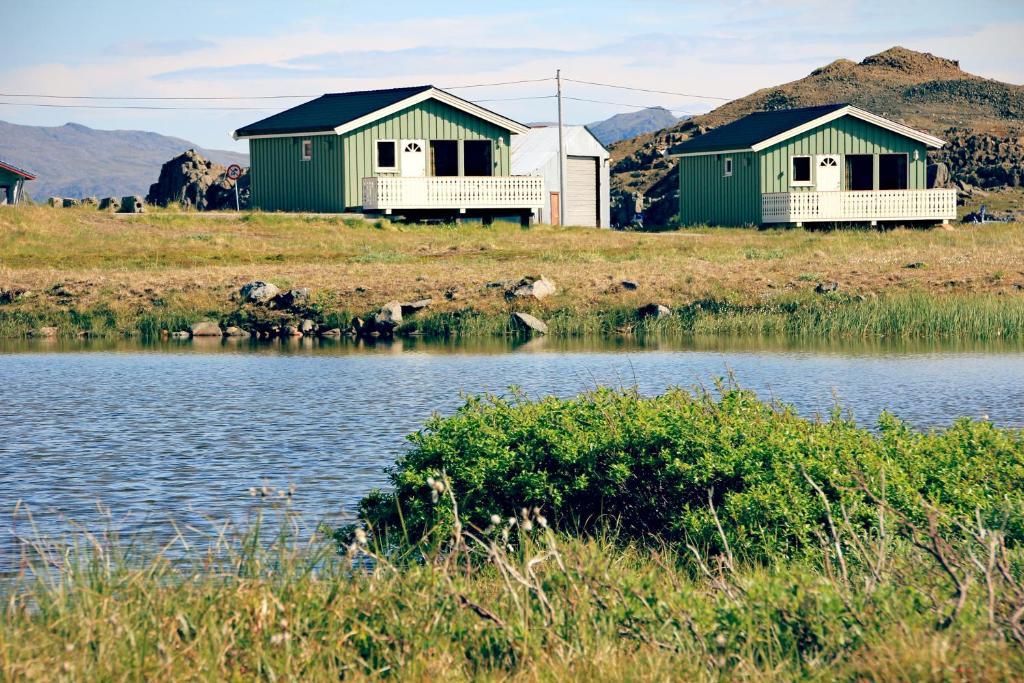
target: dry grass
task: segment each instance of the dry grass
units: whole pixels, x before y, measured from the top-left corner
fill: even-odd
[[[544,273],[559,286],[559,294],[544,303],[543,310],[570,309],[581,314],[656,301],[679,307],[708,298],[759,306],[810,293],[818,282],[837,281],[843,294],[868,297],[909,292],[941,296],[953,293],[1020,297],[1024,282],[1024,242],[1021,225],[994,224],[945,230],[839,231],[716,229],[647,234],[536,226],[525,230],[517,226],[412,227],[331,217],[258,214],[242,217],[162,211],[140,216],[114,216],[87,209],[57,210],[39,207],[21,207],[0,212],[0,288],[29,293],[1,310],[7,314],[108,308],[124,319],[158,309],[200,314],[221,314],[234,308],[230,296],[247,280],[264,279],[282,286],[309,286],[326,310],[366,312],[389,300],[434,297],[439,313],[470,308],[489,314],[507,310],[500,289],[483,286],[488,282]],[[626,278],[640,282],[637,292],[624,291],[617,283]],[[448,302],[443,294],[454,287],[460,294]]]

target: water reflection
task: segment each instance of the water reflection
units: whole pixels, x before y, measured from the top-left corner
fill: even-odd
[[[18,341],[0,343],[0,511],[10,512],[19,500],[31,507],[42,532],[67,530],[67,517],[92,530],[112,524],[120,534],[165,529],[169,518],[205,529],[216,520],[245,520],[253,510],[250,486],[297,487],[294,509],[307,520],[337,519],[371,488],[386,485],[384,469],[404,447],[404,439],[433,412],[450,413],[461,403],[460,393],[503,392],[515,384],[532,396],[570,396],[599,385],[635,386],[649,395],[671,386],[689,386],[732,373],[742,385],[792,404],[804,415],[829,414],[837,399],[863,423],[871,426],[884,408],[920,427],[944,426],[960,415],[987,415],[1001,425],[1024,426],[1024,348],[1000,342],[941,344],[901,341],[812,341],[757,339],[620,339],[536,339],[525,343],[492,338],[450,342],[413,338],[375,344],[344,339],[273,342],[202,340],[140,344],[130,340]],[[110,508],[109,518],[97,511],[97,500]]]

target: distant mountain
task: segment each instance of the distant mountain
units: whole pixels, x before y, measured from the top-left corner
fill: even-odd
[[[57,127],[42,127],[18,125],[0,121],[0,159],[38,174],[38,180],[27,183],[26,190],[37,201],[50,196],[68,197],[146,195],[150,185],[158,179],[162,164],[189,149],[194,149],[205,157],[221,164],[237,163],[248,166],[248,155],[235,152],[203,149],[188,141],[151,132],[120,130],[96,130],[73,122]]]
[[[666,109],[661,107],[654,107],[634,112],[618,114],[602,121],[592,123],[587,126],[603,144],[608,145],[618,141],[657,131],[675,124],[680,120]]]
[[[1024,87],[988,79],[963,71],[957,61],[897,46],[857,62],[842,58],[811,72],[807,77],[781,85],[766,88],[725,104],[708,113],[653,132],[620,141],[612,147],[612,193],[632,216],[630,197],[639,191],[652,201],[651,224],[663,223],[677,211],[678,178],[675,163],[664,156],[670,146],[757,111],[767,111],[845,102],[951,141],[947,148],[932,157],[949,163],[953,180],[989,187],[1024,183],[1024,154],[1020,153],[1024,121]]]

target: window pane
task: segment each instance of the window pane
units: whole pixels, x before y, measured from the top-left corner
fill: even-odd
[[[431,158],[431,175],[436,176],[458,176],[458,142],[455,140],[430,140]]]
[[[395,141],[377,141],[377,168],[393,168],[396,166]]]
[[[864,191],[873,190],[873,156],[868,154],[845,155],[846,189],[852,191]]]
[[[879,190],[902,190],[908,188],[908,171],[907,154],[880,154],[879,159]]]
[[[492,144],[490,140],[468,140],[464,142],[464,174],[467,176],[489,176],[493,175],[492,157]]]
[[[792,157],[792,164],[793,170],[792,177],[792,182],[811,182],[811,161],[810,157]]]

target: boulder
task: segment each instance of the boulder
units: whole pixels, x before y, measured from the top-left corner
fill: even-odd
[[[670,308],[664,305],[656,303],[650,303],[638,309],[638,315],[642,318],[652,317],[658,319],[669,317],[673,314]]]
[[[538,277],[525,277],[506,291],[506,297],[510,299],[519,298],[532,298],[537,300],[541,300],[551,295],[555,294],[557,290],[554,284],[543,276]]]
[[[516,330],[523,333],[531,334],[535,333],[540,334],[546,334],[548,330],[547,325],[539,319],[527,313],[521,312],[514,312],[511,317],[511,323]]]
[[[191,336],[188,331],[176,331],[170,334],[171,338],[176,339],[189,339]]]
[[[311,335],[315,332],[317,328],[317,324],[312,320],[308,319],[303,319],[298,327],[299,331],[305,336]]]
[[[78,199],[69,198],[65,198],[63,201],[63,208],[69,208],[81,206],[82,202]]]
[[[427,298],[409,302],[404,302],[400,304],[401,310],[401,315],[406,316],[413,315],[418,312],[427,308],[432,304],[432,299]]]
[[[81,200],[81,204],[84,206],[97,207],[99,204],[99,200],[95,197],[86,197]]]
[[[53,326],[44,326],[29,332],[29,336],[37,338],[54,338],[58,336],[58,328]]]
[[[303,332],[297,326],[291,325],[286,325],[281,329],[280,334],[281,337],[303,337]]]
[[[106,211],[120,211],[121,202],[120,199],[112,197],[104,197],[99,204],[99,209]]]
[[[48,206],[56,208],[62,207],[64,206],[64,202],[63,198],[59,197],[50,197],[47,202]]]
[[[620,283],[623,288],[629,291],[634,291],[638,289],[639,285],[636,281],[632,280],[622,280]]]
[[[327,328],[326,329],[322,329],[317,333],[321,337],[337,338],[342,336],[342,332],[340,328]]]
[[[143,213],[145,210],[145,205],[142,197],[135,195],[122,197],[120,204],[119,213]]]
[[[275,299],[280,293],[280,289],[275,285],[261,281],[252,281],[242,286],[240,292],[243,302],[247,303],[266,304]]]
[[[304,303],[309,300],[311,292],[310,288],[300,288],[298,289],[292,289],[277,295],[273,298],[273,304],[275,308],[284,309],[290,309],[299,304]]]
[[[823,294],[830,293],[838,291],[839,287],[839,283],[832,281],[834,282],[823,282],[817,284],[814,291],[819,294]]]
[[[401,303],[397,301],[391,301],[380,308],[374,318],[374,322],[380,325],[389,325],[396,326],[403,321],[403,312]]]
[[[220,327],[216,322],[208,321],[202,321],[192,325],[190,329],[192,337],[221,337],[223,333]]]
[[[949,168],[945,162],[936,162],[927,166],[927,188],[944,188],[949,186],[950,180],[950,175]]]
[[[444,292],[445,299],[451,301],[459,300],[464,298],[464,293],[461,287],[457,286],[452,286]]]
[[[241,338],[247,338],[251,336],[249,332],[239,327],[235,326],[228,326],[224,331],[224,337]]]
[[[203,157],[192,148],[167,162],[162,166],[157,182],[150,186],[146,199],[149,203],[165,207],[174,204],[203,211],[210,208],[207,195],[212,185],[225,174],[225,167],[217,165]]]

